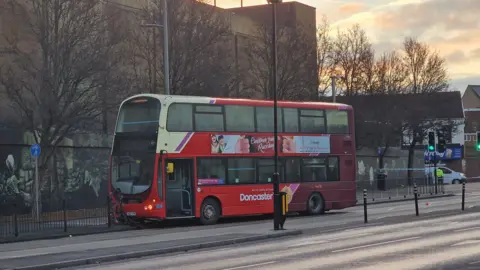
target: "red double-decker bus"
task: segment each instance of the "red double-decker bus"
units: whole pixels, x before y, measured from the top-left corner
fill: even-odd
[[[215,224],[220,217],[247,215],[268,214],[273,212],[273,193],[272,176],[274,172],[273,102],[260,100],[181,96],[171,96],[142,94],[134,96],[122,102],[118,115],[110,163],[109,187],[112,194],[119,194],[124,215],[137,221],[182,218],[199,218],[203,224]],[[332,209],[341,209],[356,205],[356,164],[353,110],[351,106],[335,103],[278,101],[278,116],[280,189],[286,192],[290,212],[301,212],[309,214],[319,214]]]

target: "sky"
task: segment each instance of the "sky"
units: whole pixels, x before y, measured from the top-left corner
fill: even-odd
[[[480,0],[296,0],[300,2],[315,7],[317,12],[317,23],[325,14],[334,28],[346,29],[356,23],[360,24],[366,31],[378,54],[396,49],[401,49],[403,40],[407,36],[412,36],[430,45],[432,49],[438,51],[441,56],[445,57],[451,80],[451,88],[464,92],[468,84],[480,84]],[[216,0],[219,7],[239,7],[241,0]],[[267,0],[243,0],[244,6],[266,4]],[[291,0],[284,0],[284,2],[291,2]]]

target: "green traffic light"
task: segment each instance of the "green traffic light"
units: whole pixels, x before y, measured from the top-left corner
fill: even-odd
[[[477,150],[480,151],[480,144],[477,144],[476,147]]]
[[[434,146],[431,145],[427,148],[431,151],[435,150],[434,149]],[[480,146],[479,147],[480,149]]]

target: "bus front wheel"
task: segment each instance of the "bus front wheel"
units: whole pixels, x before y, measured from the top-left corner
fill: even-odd
[[[216,224],[218,220],[220,217],[220,212],[221,212],[219,203],[215,199],[211,198],[208,198],[203,201],[201,208],[200,222],[204,225],[211,225]]]
[[[323,214],[325,211],[325,205],[323,197],[318,193],[312,193],[309,198],[307,202],[307,211],[309,215],[314,215]]]

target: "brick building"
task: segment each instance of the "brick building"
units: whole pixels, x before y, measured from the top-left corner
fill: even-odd
[[[464,165],[466,174],[468,178],[475,177],[480,178],[480,151],[475,150],[476,140],[476,133],[480,131],[480,85],[468,85],[463,95],[462,100],[465,116],[465,160]]]

